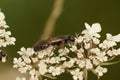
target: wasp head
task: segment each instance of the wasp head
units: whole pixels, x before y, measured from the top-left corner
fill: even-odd
[[[75,37],[72,35],[68,35],[68,40],[72,42],[76,41],[75,40]]]

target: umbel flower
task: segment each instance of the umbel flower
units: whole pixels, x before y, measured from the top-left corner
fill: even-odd
[[[106,34],[106,39],[102,42],[101,43],[99,38],[101,37],[99,33],[101,32],[101,26],[99,23],[95,23],[90,26],[89,24],[85,23],[85,25],[86,29],[82,31],[82,33],[78,35],[77,33],[75,36],[75,42],[71,43],[69,43],[62,48],[56,46],[52,46],[52,45],[45,49],[37,52],[35,52],[33,48],[26,48],[22,47],[18,53],[21,56],[18,58],[14,58],[13,63],[14,63],[13,67],[18,69],[21,73],[27,73],[25,74],[29,75],[29,79],[16,77],[16,80],[42,80],[42,76],[54,79],[58,76],[62,74],[67,72],[68,73],[73,77],[73,80],[87,80],[88,71],[90,71],[94,73],[99,79],[105,73],[109,70],[105,67],[102,66],[109,65],[113,64],[116,63],[120,62],[113,62],[112,61],[116,56],[120,55],[120,48],[116,49],[117,48],[113,47],[117,45],[117,42],[120,42],[120,34],[113,36],[109,33]]]
[[[3,47],[5,47],[9,45],[15,45],[15,43],[16,39],[13,37],[11,37],[11,32],[6,30],[6,29],[10,27],[6,24],[5,17],[4,13],[0,11],[0,48]],[[6,55],[1,49],[0,51],[0,61],[1,59],[3,63],[4,62],[6,61]]]

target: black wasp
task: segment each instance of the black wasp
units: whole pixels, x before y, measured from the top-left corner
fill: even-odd
[[[75,41],[75,37],[72,35],[62,35],[64,36],[60,36],[53,38],[48,38],[48,39],[37,42],[33,47],[35,52],[46,49],[47,48],[51,45],[54,46],[63,46],[68,43],[70,42],[74,42]]]

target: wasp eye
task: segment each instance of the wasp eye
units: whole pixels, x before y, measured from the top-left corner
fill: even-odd
[[[73,35],[69,35],[68,37],[69,41],[70,41],[74,42],[75,40],[74,36]]]

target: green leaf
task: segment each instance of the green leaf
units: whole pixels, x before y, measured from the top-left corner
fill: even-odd
[[[120,63],[120,61],[115,61],[117,62],[108,62],[102,63],[99,65],[103,66],[106,65],[104,66],[108,65],[112,65],[115,64]]]

